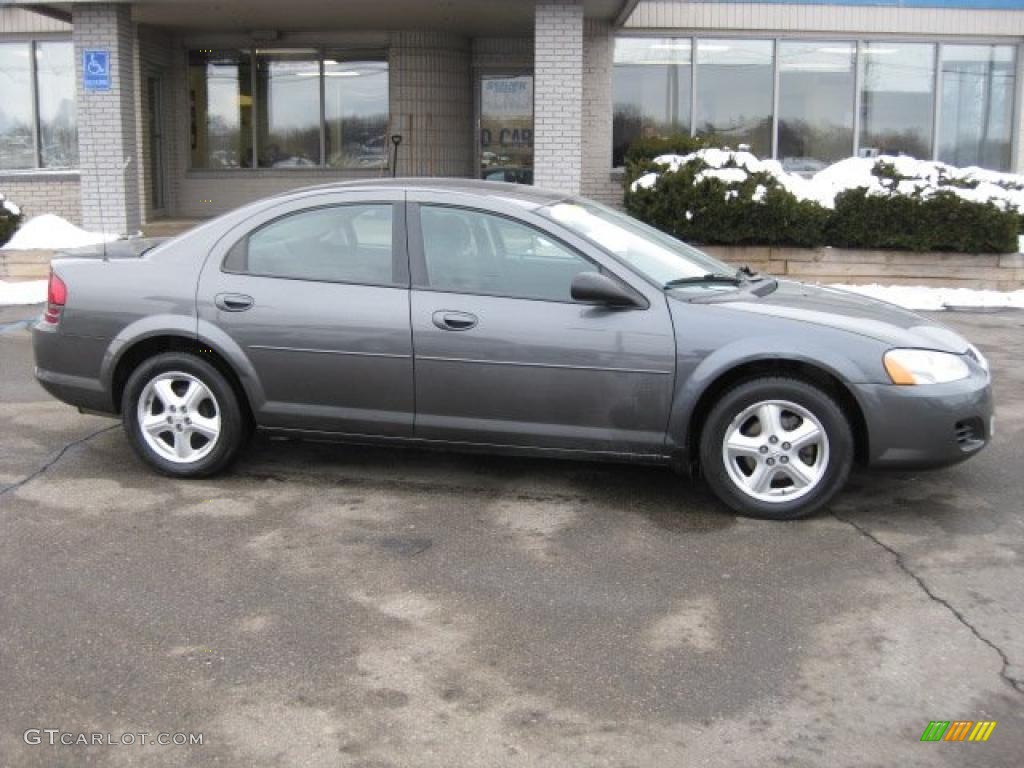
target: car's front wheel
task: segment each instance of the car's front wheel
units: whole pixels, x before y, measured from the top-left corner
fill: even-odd
[[[703,473],[715,494],[730,507],[742,514],[761,518],[782,520],[803,517],[811,514],[830,501],[846,482],[851,469],[854,451],[852,432],[848,421],[841,408],[829,394],[806,382],[793,378],[773,377],[747,381],[726,392],[713,406],[705,422],[700,441],[700,460]]]
[[[124,427],[134,450],[142,459],[161,472],[178,477],[202,477],[216,473],[232,461],[244,441],[246,430],[237,396],[224,375],[208,362],[186,353],[168,352],[146,360],[130,376],[124,389],[122,411]]]

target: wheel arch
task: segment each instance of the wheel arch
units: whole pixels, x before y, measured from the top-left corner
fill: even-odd
[[[866,464],[869,455],[869,433],[862,406],[847,383],[838,372],[827,367],[804,359],[772,356],[746,360],[719,371],[709,379],[694,400],[687,419],[684,437],[685,455],[691,471],[696,471],[699,459],[699,447],[702,431],[714,403],[727,391],[744,382],[767,376],[786,376],[820,388],[835,399],[849,420],[854,439],[855,461],[860,465]]]
[[[120,414],[124,389],[131,374],[145,360],[166,352],[182,352],[207,361],[217,369],[228,381],[238,400],[244,416],[251,422],[253,418],[253,409],[250,397],[238,374],[225,355],[215,347],[196,338],[179,332],[167,332],[142,337],[125,346],[118,357],[111,373],[110,389],[115,411]]]

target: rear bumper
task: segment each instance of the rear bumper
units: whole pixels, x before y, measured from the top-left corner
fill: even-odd
[[[111,414],[117,413],[110,393],[99,378],[98,371],[105,344],[102,340],[66,335],[38,321],[32,330],[34,356],[36,364],[34,372],[38,382],[49,394],[66,403],[88,411]]]
[[[931,468],[954,464],[965,460],[976,454],[988,444],[992,435],[994,410],[990,376],[977,368],[968,379],[947,384],[920,386],[906,386],[863,384],[857,387],[867,425],[869,445],[869,465],[877,467],[904,468]]]

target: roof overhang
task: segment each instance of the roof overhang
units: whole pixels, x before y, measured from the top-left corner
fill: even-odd
[[[205,31],[238,32],[256,30],[302,31],[323,29],[360,31],[371,30],[443,30],[471,36],[505,37],[530,34],[533,28],[535,0],[354,0],[196,0],[112,0],[132,6],[132,19],[139,23],[160,27]],[[636,6],[636,0],[582,0],[586,17],[606,20],[621,24]],[[9,5],[21,6],[68,21],[74,5],[88,0],[67,0],[51,3],[28,0],[10,0]]]

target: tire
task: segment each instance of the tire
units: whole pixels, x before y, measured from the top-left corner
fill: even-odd
[[[700,441],[700,461],[703,474],[715,495],[733,510],[745,516],[775,520],[790,520],[808,516],[825,506],[845,485],[853,463],[854,447],[851,427],[841,407],[822,389],[801,380],[785,377],[751,379],[729,390],[714,404],[704,424]]]
[[[126,384],[122,399],[122,420],[130,445],[141,459],[163,474],[183,478],[207,477],[225,469],[236,457],[250,430],[234,390],[226,378],[209,362],[187,353],[167,352],[147,359],[133,371]],[[147,421],[150,429],[145,430],[141,420]]]

